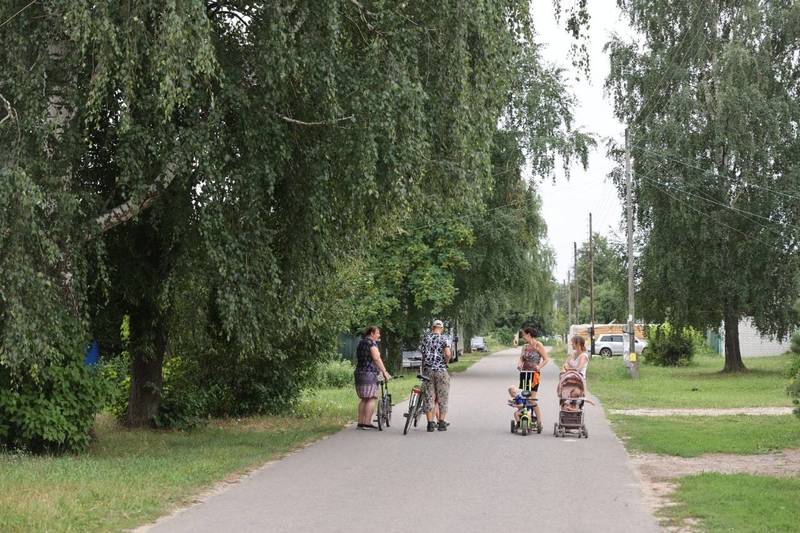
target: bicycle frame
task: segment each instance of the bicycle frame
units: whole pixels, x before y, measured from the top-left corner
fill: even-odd
[[[409,398],[408,409],[404,416],[406,419],[403,434],[407,434],[409,426],[412,422],[415,428],[418,422],[419,417],[422,411],[422,406],[425,399],[425,389],[421,383],[413,386]],[[416,376],[423,382],[427,379],[420,375]]]

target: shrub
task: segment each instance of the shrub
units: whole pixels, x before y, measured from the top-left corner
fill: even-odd
[[[797,332],[791,337],[790,346],[791,351],[795,354],[800,355],[800,332]]]
[[[337,355],[336,358],[332,358],[321,362],[317,364],[315,372],[315,387],[326,387],[339,388],[352,385],[353,379],[354,366],[350,361],[339,359]]]
[[[171,356],[164,362],[161,398],[158,411],[150,422],[155,428],[168,429],[188,430],[206,424],[208,420],[207,412],[208,394],[204,389],[195,384],[191,378],[191,365],[184,359],[179,356]]]
[[[509,326],[501,326],[496,329],[491,333],[491,337],[498,341],[498,343],[502,344],[507,346],[512,344],[514,336],[517,332]]]
[[[57,363],[53,362],[24,373],[11,373],[6,366],[0,365],[0,446],[12,449],[20,449],[38,453],[81,452],[88,446],[95,415],[102,405],[109,390],[108,385],[96,369],[85,366],[82,355]]]
[[[121,355],[111,358],[102,360],[99,367],[99,372],[102,378],[108,385],[108,392],[102,410],[109,412],[119,420],[121,420],[125,417],[130,393],[130,358],[128,352],[122,352]]]
[[[694,357],[697,333],[691,328],[679,328],[667,323],[656,326],[651,326],[648,331],[648,345],[644,355],[645,363],[659,366],[687,366]]]

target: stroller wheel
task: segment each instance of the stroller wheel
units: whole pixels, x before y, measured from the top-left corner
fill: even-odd
[[[556,423],[554,423],[554,430],[553,435],[554,437],[558,437],[558,424]]]
[[[511,426],[510,430],[512,434],[516,432],[516,424],[514,420],[511,421]]]
[[[584,438],[588,438],[588,431],[584,425],[581,429],[583,434]]]

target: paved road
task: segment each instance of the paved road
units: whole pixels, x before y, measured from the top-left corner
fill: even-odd
[[[450,431],[427,433],[423,427],[402,436],[402,405],[395,406],[394,426],[383,432],[358,430],[353,427],[265,467],[223,493],[156,524],[153,530],[167,532],[233,531],[395,532],[415,530],[429,532],[482,532],[524,530],[579,532],[658,532],[655,519],[645,510],[642,493],[622,446],[611,431],[600,407],[587,406],[586,419],[590,439],[554,438],[551,430],[558,411],[555,396],[557,370],[553,364],[544,370],[540,394],[545,429],[542,434],[524,437],[510,434],[509,425],[512,409],[506,405],[508,387],[518,379],[513,365],[518,352],[509,350],[484,358],[468,371],[452,377]],[[393,382],[394,387],[410,387],[409,380]]]

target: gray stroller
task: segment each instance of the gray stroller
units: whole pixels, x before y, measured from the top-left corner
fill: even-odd
[[[578,438],[583,437],[588,439],[588,431],[584,423],[584,409],[586,386],[585,380],[579,371],[566,371],[560,375],[557,391],[559,399],[559,411],[558,422],[554,424],[554,437],[563,437],[569,434],[576,434]]]

